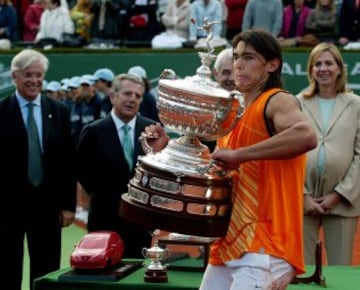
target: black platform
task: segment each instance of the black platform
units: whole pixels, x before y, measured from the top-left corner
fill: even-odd
[[[100,271],[99,270],[89,271],[91,270],[85,271],[71,270],[63,274],[58,277],[58,281],[74,281],[72,282],[81,281],[116,281],[128,275],[138,269],[144,266],[144,261],[127,261],[122,263],[118,266],[113,268]]]

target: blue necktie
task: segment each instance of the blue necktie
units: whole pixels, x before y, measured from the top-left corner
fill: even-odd
[[[42,181],[43,176],[42,159],[42,155],[40,143],[36,124],[33,113],[33,109],[34,105],[33,103],[27,103],[28,111],[27,125],[28,141],[28,179],[34,186],[38,186]]]
[[[129,166],[130,170],[131,171],[133,167],[133,146],[132,146],[130,130],[131,128],[129,125],[125,124],[122,126],[123,134],[123,144],[122,144],[125,157],[126,160]]]

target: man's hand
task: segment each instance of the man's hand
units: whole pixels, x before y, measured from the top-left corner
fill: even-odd
[[[143,132],[141,136],[143,140],[142,145],[144,152],[149,153],[151,152],[154,153],[160,152],[167,144],[170,138],[169,137],[160,123],[159,123],[145,127],[145,131]]]
[[[73,223],[75,218],[75,213],[71,211],[66,210],[62,210],[60,214],[59,220],[60,218],[60,224],[64,227],[66,227]]]

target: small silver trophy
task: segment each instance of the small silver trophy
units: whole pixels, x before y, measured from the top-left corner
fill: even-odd
[[[144,276],[144,280],[147,282],[166,282],[168,281],[167,270],[166,266],[162,264],[162,261],[168,257],[169,253],[169,249],[167,248],[162,248],[158,246],[158,244],[157,240],[156,240],[151,248],[147,249],[148,248],[142,248],[142,253],[145,258],[149,258],[151,261],[149,265],[148,265]]]

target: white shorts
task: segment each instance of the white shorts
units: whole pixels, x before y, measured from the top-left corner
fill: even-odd
[[[247,290],[281,290],[285,290],[295,276],[295,270],[290,264],[283,260],[266,254],[248,253],[240,259],[231,261],[221,266],[208,265],[203,277],[199,290]]]

